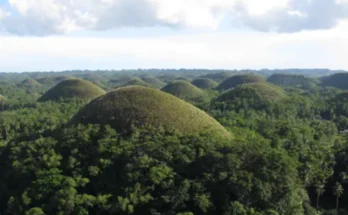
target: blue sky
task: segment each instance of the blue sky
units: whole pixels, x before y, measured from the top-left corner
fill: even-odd
[[[19,0],[0,0],[0,71],[44,71],[74,69],[112,69],[135,68],[218,68],[232,69],[293,68],[315,68],[348,69],[346,58],[348,54],[348,0],[270,0],[266,1],[252,0],[208,0],[204,1],[188,0]]]

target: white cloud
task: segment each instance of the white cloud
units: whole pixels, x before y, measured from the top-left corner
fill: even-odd
[[[348,69],[348,63],[346,59],[348,52],[348,35],[343,22],[339,27],[332,30],[324,30],[309,32],[302,32],[291,34],[261,33],[217,33],[193,35],[181,35],[151,38],[86,38],[59,36],[54,36],[41,38],[35,37],[0,37],[0,71],[20,71],[82,69],[112,69],[135,68],[180,68],[184,67],[191,68],[215,68],[238,69],[252,68],[256,69],[267,68],[287,68],[291,67],[316,68]]]
[[[276,30],[283,32],[294,32],[309,29],[329,29],[335,27],[337,23],[348,17],[348,5],[347,0],[313,0],[309,1],[299,0],[269,0],[265,1],[255,0],[58,0],[8,0],[9,4],[16,13],[2,18],[1,22],[5,31],[15,34],[24,35],[45,35],[65,33],[80,29],[91,30],[103,30],[124,27],[142,27],[161,26],[195,28],[203,28],[218,29],[222,21],[229,23],[233,26],[241,25],[262,31]]]

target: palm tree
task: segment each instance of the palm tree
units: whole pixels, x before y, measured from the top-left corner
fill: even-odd
[[[320,183],[318,183],[315,185],[316,189],[317,198],[316,205],[316,209],[320,208],[319,207],[319,200],[320,196],[324,193],[325,189],[324,188],[324,184]]]
[[[339,199],[341,195],[342,195],[344,190],[342,185],[338,182],[336,182],[336,186],[334,188],[334,193],[336,196],[336,215],[338,215],[339,207]]]

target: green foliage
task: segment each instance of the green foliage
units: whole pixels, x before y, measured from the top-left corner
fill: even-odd
[[[107,212],[114,214],[227,214],[233,212],[237,214],[243,210],[248,214],[278,214],[303,214],[301,202],[305,198],[300,195],[303,189],[297,179],[296,164],[284,151],[275,149],[255,139],[250,143],[225,141],[217,136],[213,138],[203,135],[185,136],[150,128],[135,131],[130,137],[122,138],[112,128],[93,125],[79,126],[65,130],[51,138],[40,138],[29,142],[14,141],[6,146],[0,155],[0,159],[8,162],[1,162],[0,171],[7,170],[0,178],[0,187],[7,187],[0,194],[1,212],[18,214],[38,212],[48,214],[99,214]],[[91,169],[99,169],[91,174]],[[19,183],[25,177],[25,182]]]

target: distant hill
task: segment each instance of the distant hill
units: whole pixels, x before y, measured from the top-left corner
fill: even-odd
[[[138,86],[151,87],[150,84],[149,84],[145,82],[139,78],[136,78],[132,79],[132,80],[128,82],[124,85],[122,86]]]
[[[171,94],[182,99],[192,101],[203,101],[207,99],[207,97],[206,93],[197,87],[186,81],[173,81],[161,89],[163,91]]]
[[[31,78],[26,78],[28,79],[23,80],[20,85],[20,86],[27,87],[40,87],[41,84],[35,80]]]
[[[209,73],[205,75],[200,76],[200,78],[207,78],[213,80],[217,82],[221,82],[234,75],[236,73],[228,72],[219,72],[215,73],[211,72],[213,73]]]
[[[145,125],[149,125],[155,127],[163,127],[169,130],[177,130],[185,134],[195,134],[198,132],[210,131],[218,134],[222,136],[230,136],[230,133],[214,119],[201,110],[186,102],[176,97],[162,91],[150,88],[138,86],[128,86],[119,88],[104,95],[92,101],[79,111],[75,117],[71,120],[70,124],[75,124],[79,123],[86,124],[90,123],[95,124],[106,124],[110,125],[119,132],[127,133],[131,131],[133,126],[137,127],[141,127]]]
[[[239,109],[241,108],[245,109],[254,108],[258,109],[267,106],[267,105],[278,101],[286,97],[285,91],[281,88],[271,84],[264,82],[257,83],[253,83],[243,84],[236,87],[222,94],[213,101],[213,104],[221,102],[228,104],[229,108],[235,108]]]
[[[155,88],[160,88],[164,86],[166,84],[155,77],[149,76],[142,76],[141,79],[146,83],[150,85]]]
[[[337,73],[326,77],[324,77],[321,79],[322,83],[320,83],[324,86],[326,86],[335,87],[344,90],[348,90],[348,73]]]
[[[201,89],[212,89],[218,86],[218,83],[211,79],[205,78],[200,78],[193,80],[191,83],[197,87]]]
[[[315,80],[304,76],[304,75],[284,74],[273,74],[266,80],[269,82],[276,85],[288,87],[311,87],[315,85],[316,83],[316,81]]]
[[[235,75],[228,78],[218,85],[216,89],[220,91],[223,91],[231,89],[236,87],[242,84],[251,83],[264,82],[265,80],[261,76],[250,74],[244,74],[242,75]]]
[[[52,88],[48,91],[38,100],[39,102],[52,101],[56,101],[62,99],[80,98],[81,99],[92,99],[99,96],[104,94],[105,92],[104,90],[93,84],[92,83],[85,80],[79,79],[70,79],[61,82]]]

